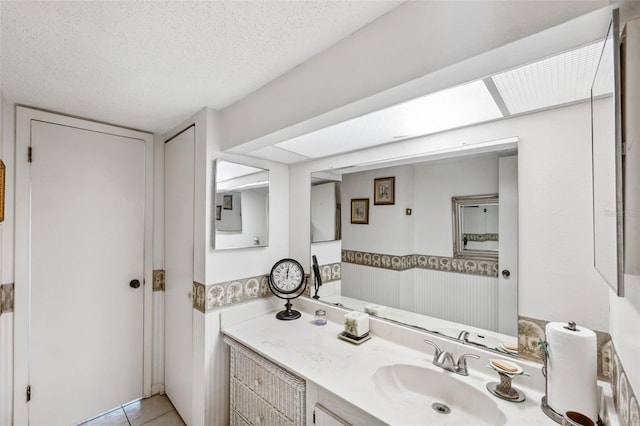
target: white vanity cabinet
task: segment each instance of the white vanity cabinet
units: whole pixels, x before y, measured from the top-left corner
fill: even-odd
[[[305,381],[276,365],[232,339],[225,337],[224,341],[230,348],[230,417],[231,425],[252,425],[297,426],[306,424],[306,385]]]

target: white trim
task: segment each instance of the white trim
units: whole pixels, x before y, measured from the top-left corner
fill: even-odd
[[[15,295],[14,320],[14,415],[13,424],[25,425],[29,423],[28,408],[25,396],[26,388],[29,383],[29,295],[30,263],[29,258],[30,246],[29,212],[30,200],[30,168],[27,159],[27,152],[31,139],[31,121],[36,120],[141,140],[145,142],[145,154],[144,265],[144,283],[143,366],[143,397],[151,396],[152,336],[152,293],[153,273],[152,269],[153,251],[152,241],[153,223],[153,140],[152,134],[62,115],[20,106],[16,106],[15,210]],[[37,152],[33,157],[37,162]]]
[[[163,384],[156,384],[152,386],[151,390],[151,394],[154,395],[159,394],[164,395],[165,393],[165,389]]]

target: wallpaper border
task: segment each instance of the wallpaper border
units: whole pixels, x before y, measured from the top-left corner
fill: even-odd
[[[196,282],[193,283],[193,308],[203,313],[207,313],[221,307],[232,305],[255,299],[271,296],[272,294],[269,288],[268,279],[268,275],[260,275],[207,285]]]
[[[156,270],[153,270],[153,291],[165,291],[165,273],[164,269],[160,269]]]
[[[615,408],[619,418],[621,426],[636,426],[640,425],[640,406],[636,395],[627,377],[626,373],[613,344],[613,342],[609,342],[609,368]]]
[[[543,363],[542,353],[538,344],[540,339],[546,340],[545,328],[549,321],[523,316],[519,316],[518,321],[518,357],[541,364]],[[594,330],[596,334],[597,346],[597,377],[602,380],[610,381],[610,369],[609,365],[611,356],[611,337],[608,333]]]
[[[4,284],[0,285],[0,314],[5,313],[13,312],[14,308],[14,286],[13,282],[8,284]]]
[[[421,254],[399,255],[377,253],[352,250],[342,249],[342,262],[397,271],[403,271],[416,268],[456,273],[494,277],[498,277],[498,262],[493,260],[477,259],[467,259]]]

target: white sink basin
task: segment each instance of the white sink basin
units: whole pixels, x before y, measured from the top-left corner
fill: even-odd
[[[373,376],[376,391],[383,395],[394,408],[397,415],[397,424],[410,425],[503,425],[507,422],[505,415],[498,407],[492,396],[475,388],[459,379],[452,373],[429,368],[403,364],[396,364],[380,367]],[[432,404],[444,404],[451,410],[447,414],[432,408]]]

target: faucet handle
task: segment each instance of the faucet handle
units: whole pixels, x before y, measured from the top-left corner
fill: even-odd
[[[456,369],[459,375],[460,374],[468,377],[467,358],[472,358],[477,359],[481,358],[477,355],[473,354],[464,354],[459,357],[459,358],[457,362]]]
[[[434,359],[438,357],[442,352],[442,351],[437,344],[429,340],[425,339],[424,342],[431,345],[435,348]]]

